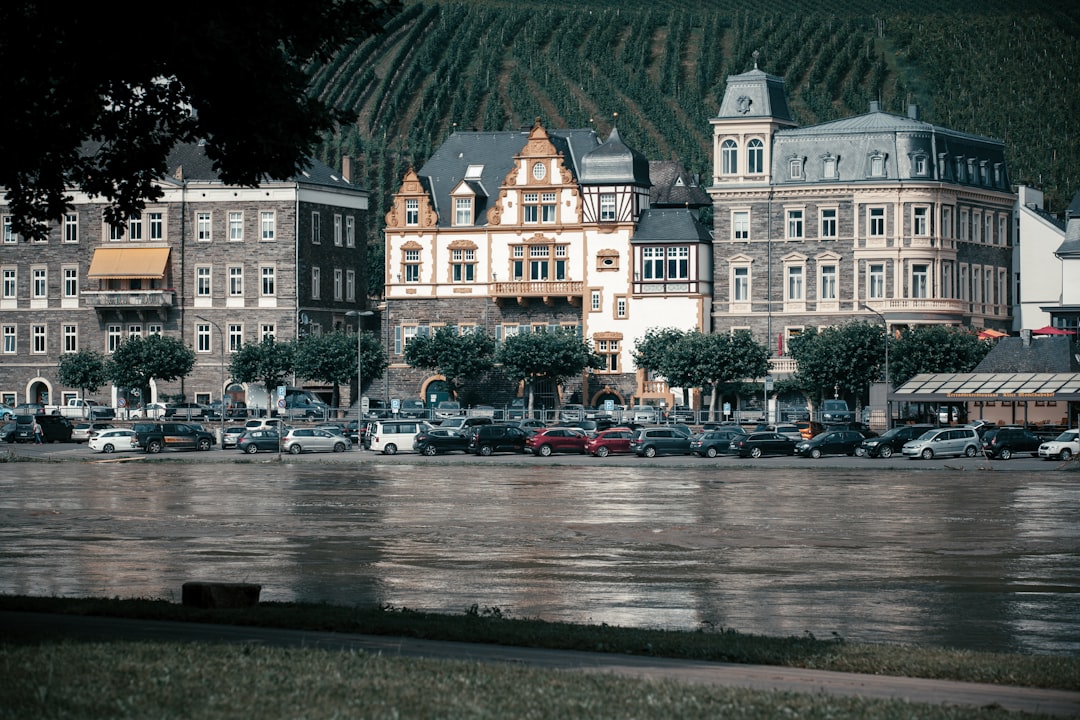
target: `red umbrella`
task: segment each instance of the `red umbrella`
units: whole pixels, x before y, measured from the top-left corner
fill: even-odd
[[[1055,327],[1049,325],[1038,329],[1032,330],[1032,334],[1045,335],[1072,335],[1076,333],[1073,331]]]

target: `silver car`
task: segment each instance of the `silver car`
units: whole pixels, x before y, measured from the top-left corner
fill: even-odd
[[[282,442],[282,449],[294,455],[304,452],[342,452],[351,449],[352,443],[347,437],[317,428],[292,428],[285,436]]]
[[[955,427],[951,428],[941,428],[928,431],[919,437],[904,444],[902,451],[904,455],[912,459],[919,458],[928,460],[935,457],[963,455],[967,457],[974,457],[979,451],[981,443],[978,433],[972,427]]]

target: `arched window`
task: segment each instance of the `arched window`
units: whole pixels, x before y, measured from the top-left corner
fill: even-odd
[[[722,172],[726,175],[737,174],[738,170],[738,149],[734,140],[728,139],[721,144]]]
[[[762,174],[764,171],[763,167],[764,163],[764,146],[762,141],[758,139],[753,139],[748,144],[748,174]]]

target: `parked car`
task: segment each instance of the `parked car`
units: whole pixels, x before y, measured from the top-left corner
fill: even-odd
[[[694,423],[696,419],[696,414],[691,406],[683,405],[675,405],[670,412],[668,417],[672,422],[683,423]]]
[[[166,405],[161,403],[150,403],[143,406],[131,410],[129,416],[132,419],[159,419],[164,418],[168,409]]]
[[[423,400],[413,399],[405,399],[401,401],[399,408],[398,416],[402,418],[427,418],[427,410]]]
[[[656,424],[662,421],[662,410],[656,406],[644,405],[633,406],[632,413],[632,420],[634,423],[649,424]]]
[[[561,421],[580,421],[585,419],[585,411],[583,406],[579,404],[567,404],[560,407],[558,416]]]
[[[39,414],[37,415],[15,415],[15,422],[16,426],[13,436],[13,442],[35,442],[33,427],[35,419],[42,429],[43,442],[49,443],[54,442],[70,442],[73,430],[73,426],[70,420],[64,416]]]
[[[630,448],[636,455],[651,458],[658,455],[677,454],[689,454],[691,437],[677,428],[663,427],[648,427],[639,429],[630,444]]]
[[[434,412],[434,418],[438,420],[443,420],[464,415],[460,405],[457,401],[444,400],[437,403]]]
[[[167,419],[183,419],[188,420],[205,417],[208,413],[207,408],[199,403],[187,402],[168,404],[166,406],[164,417]]]
[[[9,421],[13,419],[16,413],[14,408],[8,405],[0,403],[0,421]]]
[[[111,423],[103,422],[80,422],[73,425],[71,436],[71,440],[77,443],[86,442],[94,435],[104,430],[115,427]]]
[[[234,425],[225,427],[221,437],[222,448],[236,447],[238,438],[244,433],[246,429],[244,425]]]
[[[630,442],[634,436],[635,431],[627,427],[617,427],[600,431],[588,437],[584,447],[584,452],[600,457],[606,457],[612,454],[623,454],[631,452],[630,447]]]
[[[1037,454],[1044,459],[1056,459],[1067,461],[1080,454],[1080,429],[1074,429],[1063,432],[1052,441],[1041,443]]]
[[[860,433],[866,438],[878,436],[878,433],[865,423],[854,421],[854,422],[831,424],[825,428],[828,430],[852,430]]]
[[[736,426],[728,426],[721,428],[702,432],[692,438],[689,447],[691,454],[699,457],[703,456],[711,458],[721,454],[726,454],[730,452],[731,444],[733,439],[746,433]]]
[[[878,436],[864,438],[856,455],[862,454],[874,458],[890,458],[894,453],[901,452],[904,444],[919,437],[929,431],[935,429],[935,426],[924,424],[916,424],[914,425],[904,425],[893,428]]]
[[[330,411],[329,405],[301,394],[294,394],[286,397],[285,407],[283,411],[279,411],[279,415],[284,415],[290,418],[299,418],[324,420],[329,417]]]
[[[556,453],[583,453],[588,436],[582,429],[570,427],[551,427],[527,436],[525,443],[525,450],[535,455],[546,457]]]
[[[472,417],[456,416],[443,420],[439,425],[439,427],[467,434],[471,428],[482,425],[487,425],[494,424],[494,420],[489,417]]]
[[[369,424],[364,438],[365,446],[371,450],[385,454],[392,455],[403,450],[407,451],[413,449],[416,436],[420,433],[430,430],[431,426],[423,420],[411,419],[386,419],[375,421]]]
[[[352,448],[351,441],[342,434],[337,434],[321,428],[293,428],[282,438],[282,449],[294,455],[304,452],[343,452]]]
[[[1022,428],[1003,427],[996,430],[990,430],[984,435],[982,448],[985,454],[992,459],[1010,460],[1015,453],[1029,453],[1034,457],[1038,457],[1042,439],[1029,430]]]
[[[822,408],[821,419],[822,423],[826,425],[851,422],[855,420],[854,412],[850,408],[845,400],[837,399],[831,399],[823,401]]]
[[[534,433],[547,427],[546,423],[538,419],[526,418],[524,419],[509,420],[502,424],[504,424],[519,427],[527,433],[530,434]]]
[[[973,457],[978,453],[980,445],[980,439],[974,428],[968,427],[959,427],[955,428],[940,428],[926,432],[921,436],[904,444],[902,448],[903,454],[911,459],[920,458],[928,460],[940,456],[961,456]]]
[[[764,431],[769,431],[784,435],[790,438],[797,443],[804,439],[801,431],[799,427],[792,423],[782,423],[784,424],[768,425]]]
[[[424,429],[413,438],[413,450],[427,456],[433,456],[442,453],[461,451],[466,453],[469,449],[469,437],[453,430],[439,427]]]
[[[107,454],[116,452],[135,451],[140,449],[137,440],[135,430],[124,428],[107,428],[88,438],[87,445],[90,450]]]
[[[808,440],[824,431],[825,427],[821,423],[810,420],[802,420],[793,422],[799,430],[801,435],[804,440]]]
[[[530,436],[523,429],[514,426],[499,424],[476,426],[469,434],[469,451],[481,456],[489,456],[496,452],[523,452],[526,440]]]
[[[13,421],[5,422],[0,428],[0,441],[10,443],[14,443],[14,437],[17,426],[15,422]]]
[[[799,455],[816,459],[829,454],[854,456],[857,449],[865,438],[861,433],[853,430],[828,430],[808,440],[802,440],[797,443],[795,452]]]
[[[149,453],[159,453],[164,449],[195,449],[201,451],[208,451],[216,442],[215,436],[195,424],[175,422],[162,422],[158,423],[136,423],[133,427],[137,434],[137,439],[139,446]]]
[[[789,436],[770,431],[762,431],[738,436],[733,439],[731,445],[732,450],[742,458],[750,457],[755,459],[767,455],[793,455],[795,451],[796,441]]]
[[[253,454],[263,451],[277,452],[280,448],[280,435],[274,428],[255,428],[253,429],[245,429],[236,440],[236,449],[249,454]]]

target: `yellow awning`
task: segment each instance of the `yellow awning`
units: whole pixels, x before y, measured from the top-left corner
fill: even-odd
[[[96,249],[89,270],[88,277],[92,279],[164,278],[170,250],[169,248],[147,248],[107,247]]]

